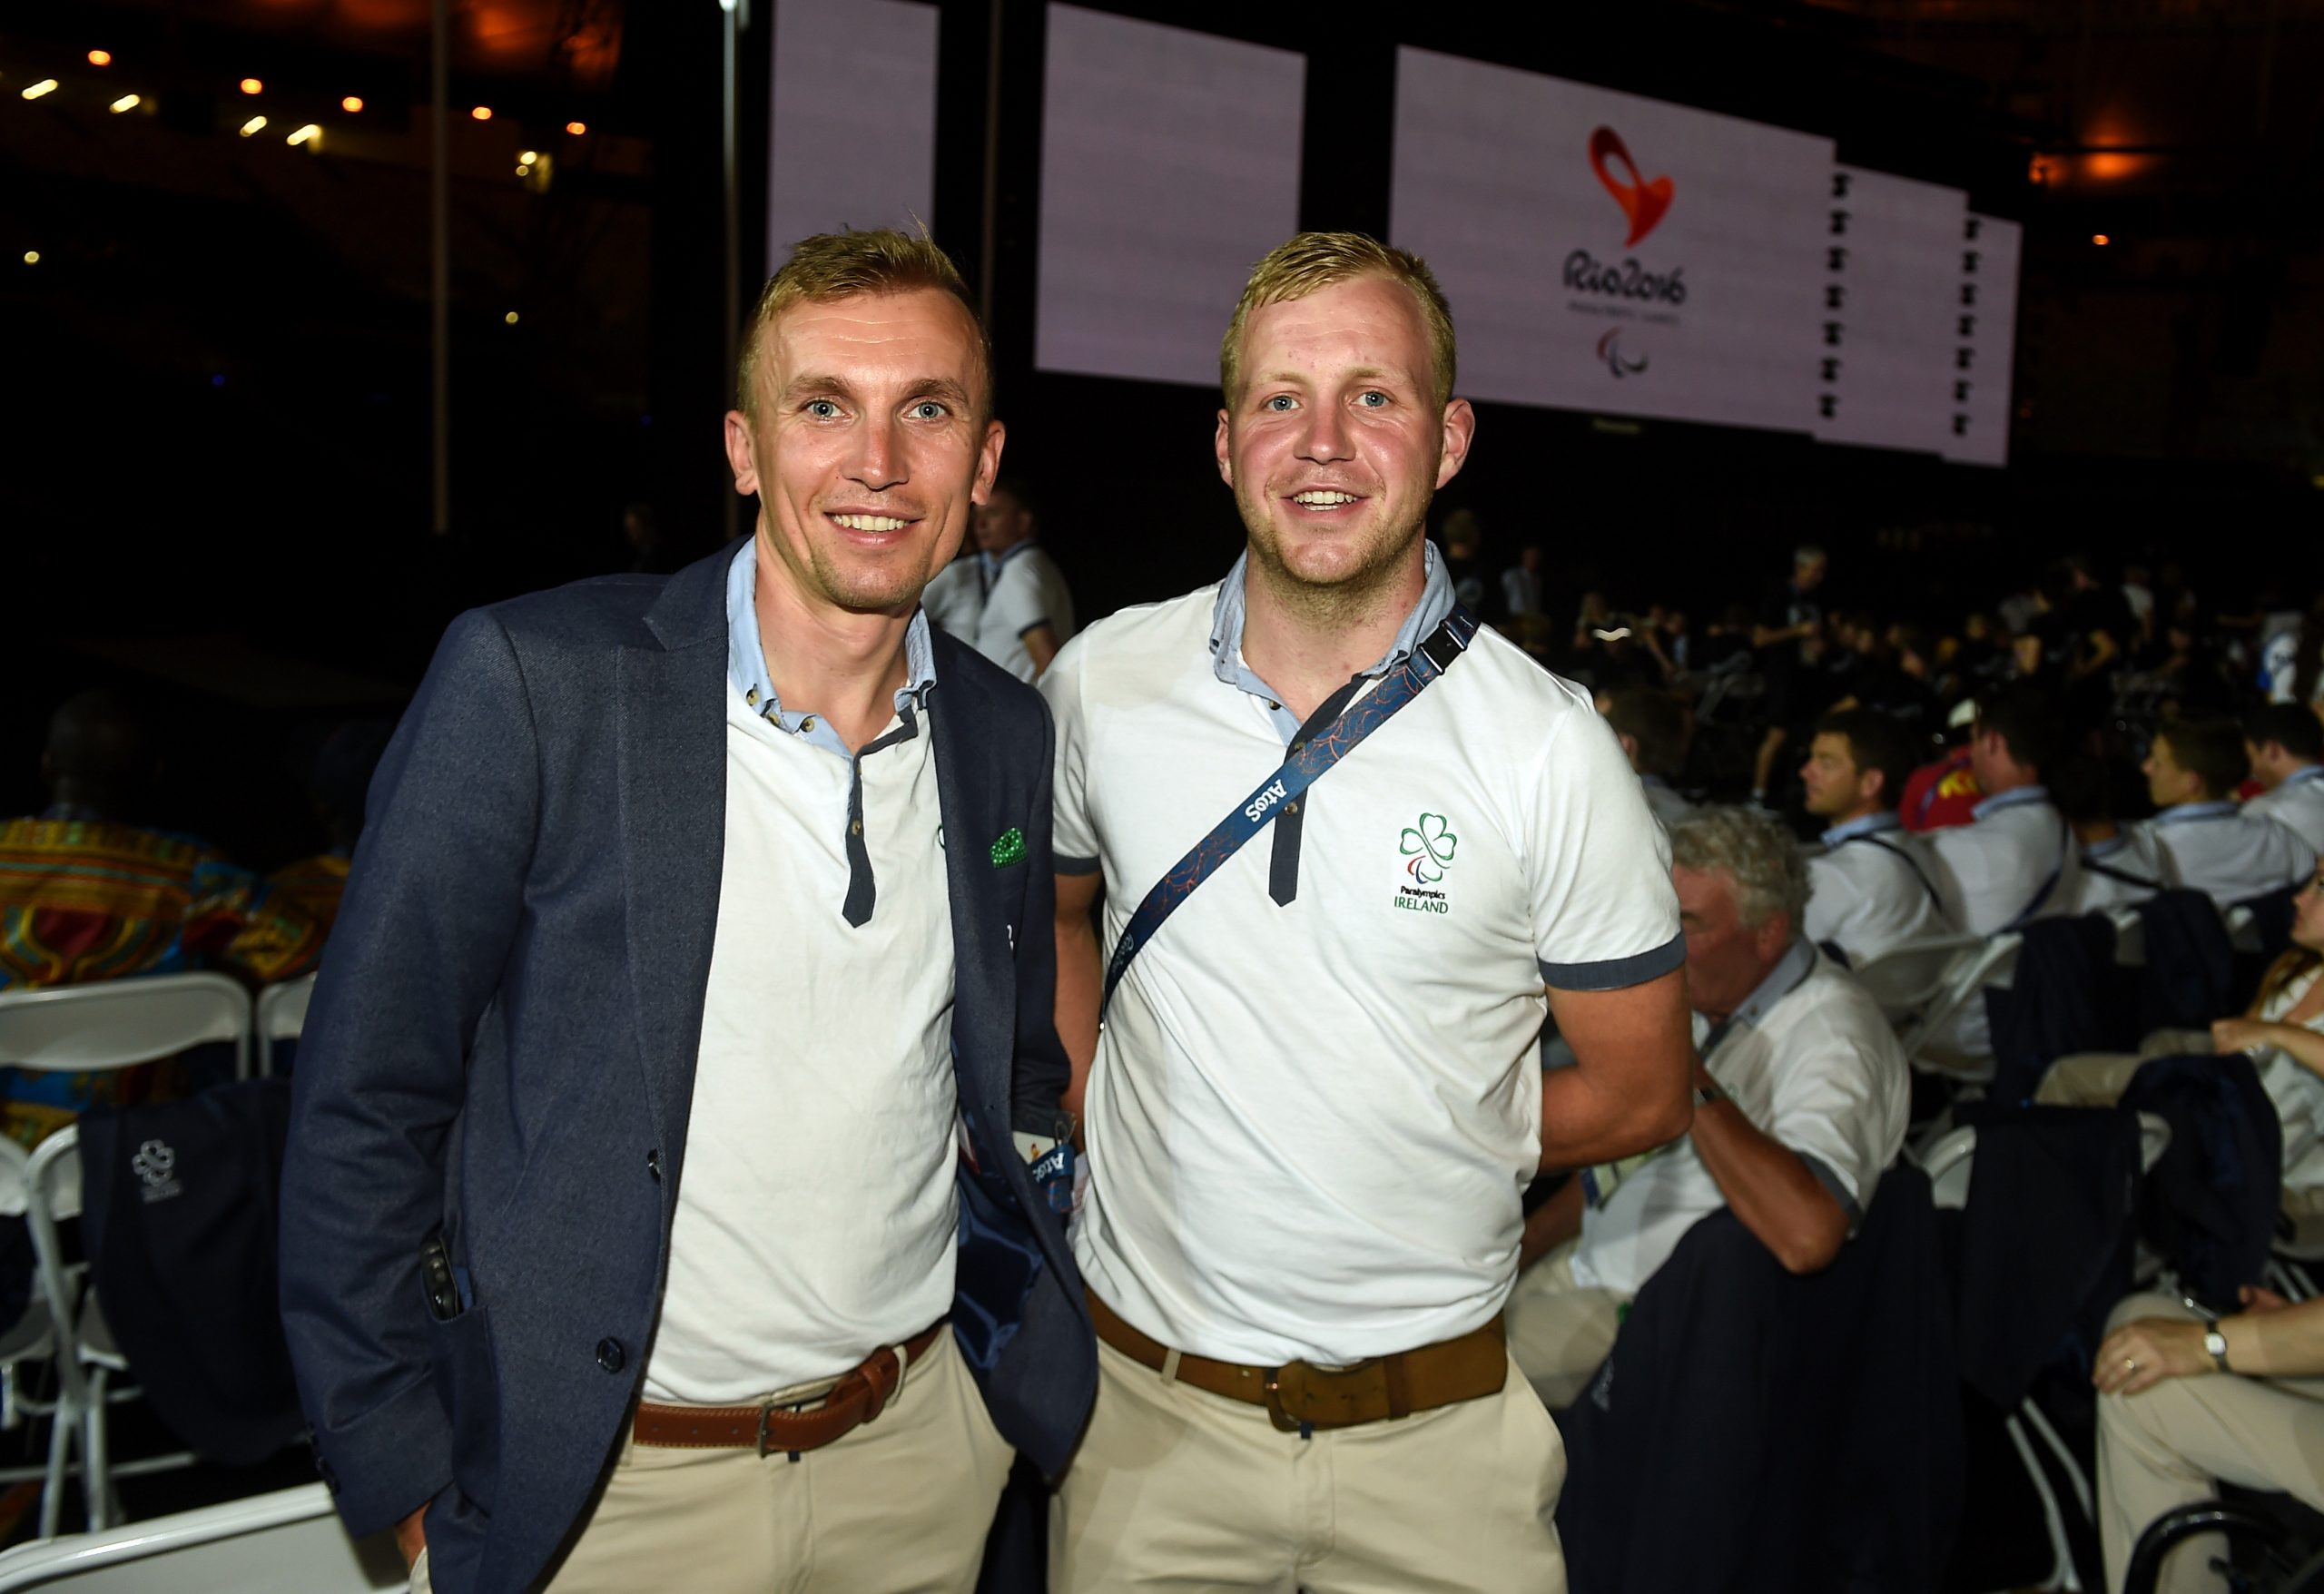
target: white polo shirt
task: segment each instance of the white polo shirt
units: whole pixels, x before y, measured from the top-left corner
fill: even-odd
[[[1868,815],[1827,830],[1823,834],[1824,851],[1807,860],[1811,891],[1804,917],[1805,937],[1817,946],[1837,944],[1857,967],[1905,942],[1951,934],[1921,839],[1905,831],[1894,811]]]
[[[1028,540],[1016,545],[987,565],[988,576],[976,646],[989,659],[1027,682],[1035,681],[1038,672],[1022,639],[1028,632],[1048,625],[1059,647],[1075,635],[1072,599],[1060,570],[1036,541]]]
[[[2289,1188],[2306,1190],[2324,1186],[2324,1078],[2299,1064],[2280,1047],[2263,1046],[2250,1049],[2260,1082],[2276,1107],[2281,1128],[2282,1184]],[[2279,1023],[2304,998],[2319,975],[2313,969],[2291,981],[2261,1007],[2260,1019]],[[2324,1031],[2324,1013],[2310,1017],[2303,1027],[2312,1031]]]
[[[1442,1341],[1481,1326],[1501,1309],[1516,1270],[1521,1192],[1539,1166],[1544,986],[1607,990],[1652,979],[1684,961],[1666,841],[1619,745],[1583,690],[1546,673],[1495,633],[1482,630],[1465,653],[1194,891],[1138,955],[1111,1001],[1085,1100],[1092,1180],[1074,1238],[1089,1287],[1129,1323],[1178,1350],[1247,1363],[1346,1363]],[[1242,660],[1243,562],[1222,583],[1172,601],[1118,612],[1068,645],[1039,684],[1058,720],[1056,846],[1060,871],[1103,868],[1108,949],[1149,889],[1280,764],[1301,727]],[[1403,662],[1452,605],[1441,559],[1429,546],[1427,591],[1362,688]]]
[[[2132,828],[2147,835],[2167,860],[2184,887],[2208,893],[2221,910],[2306,881],[2316,869],[2317,853],[2288,828],[2239,810],[2232,802],[2177,804]]]
[[[2070,827],[2050,801],[2045,787],[2031,784],[1984,799],[1973,809],[1973,823],[1933,831],[1923,836],[1947,919],[1966,933],[1988,937],[2032,920],[2074,911],[2081,894],[2079,860]]]
[[[2076,912],[2100,912],[2134,906],[2165,889],[2175,889],[2180,883],[2171,860],[2156,845],[2152,833],[2133,825],[2102,841],[2079,843],[2079,891],[2075,908]]]
[[[1884,1171],[1902,1147],[1909,1117],[1910,1071],[1893,1031],[1876,1002],[1851,976],[1801,940],[1732,1017],[1704,1060],[1719,1087],[1755,1127],[1798,1155],[1848,1214],[1854,1233]],[[1688,1136],[1624,1176],[1601,1208],[1586,1208],[1571,1269],[1577,1284],[1634,1296],[1669,1257],[1689,1228],[1728,1201]],[[1698,1045],[1713,1032],[1697,1015]]]
[[[910,1338],[950,1309],[956,1234],[956,1090],[950,1049],[955,957],[932,744],[927,720],[934,673],[925,615],[915,616],[907,642],[909,678],[888,728],[854,755],[812,709],[783,709],[768,684],[753,596],[755,545],[745,542],[730,571],[724,846],[715,930],[664,1303],[645,1383],[647,1400],[700,1404],[737,1404],[853,1368],[877,1348]]]
[[[1642,775],[1640,782],[1649,810],[1657,820],[1667,828],[1693,811],[1694,805],[1660,776]]]
[[[978,645],[984,604],[982,566],[980,556],[972,553],[957,558],[932,576],[921,595],[921,606],[934,625],[971,647]]]
[[[2309,764],[2295,770],[2275,787],[2255,795],[2244,804],[2242,812],[2267,819],[2287,828],[2313,851],[2324,852],[2324,764]]]

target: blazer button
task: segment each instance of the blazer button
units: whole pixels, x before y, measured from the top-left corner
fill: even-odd
[[[645,1166],[650,1177],[655,1184],[661,1182],[662,1175],[661,1163],[658,1149],[649,1149],[645,1158]]]
[[[616,1340],[609,1337],[600,1340],[596,1348],[596,1359],[598,1365],[608,1373],[616,1373],[622,1370],[625,1362],[625,1354],[623,1345]]]

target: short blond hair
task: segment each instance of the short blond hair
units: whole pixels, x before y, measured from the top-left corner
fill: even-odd
[[[1327,287],[1377,275],[1407,287],[1418,303],[1430,337],[1436,402],[1441,406],[1451,399],[1456,375],[1456,342],[1448,302],[1428,264],[1417,255],[1351,231],[1301,232],[1272,251],[1253,267],[1223,339],[1220,355],[1222,390],[1230,409],[1239,399],[1241,345],[1248,316],[1258,308],[1301,300]]]
[[[924,233],[915,236],[891,228],[813,235],[799,241],[782,268],[768,280],[743,333],[738,359],[737,406],[746,416],[755,414],[756,378],[763,342],[771,322],[795,304],[835,301],[866,294],[891,294],[931,289],[950,294],[963,307],[972,326],[983,383],[983,410],[989,418],[992,408],[992,359],[989,337],[960,274],[947,254]]]

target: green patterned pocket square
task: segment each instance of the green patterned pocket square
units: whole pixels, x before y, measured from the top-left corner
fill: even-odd
[[[993,867],[1001,868],[1022,861],[1026,853],[1026,843],[1022,830],[1012,827],[995,839],[990,847],[990,858]]]

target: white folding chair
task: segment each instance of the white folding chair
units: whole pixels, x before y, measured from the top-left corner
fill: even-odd
[[[2037,1404],[2028,1398],[2004,1418],[2004,1428],[2039,1498],[2053,1555],[2053,1568],[2038,1589],[2076,1594],[2083,1588],[2073,1558],[2062,1505],[2034,1451],[2034,1438],[2037,1436],[2063,1470],[2085,1522],[2095,1522],[2092,1484],[2076,1458]],[[1976,1129],[1965,1126],[1946,1132],[1918,1153],[1917,1161],[1931,1181],[1932,1204],[1939,1209],[1965,1209],[1974,1164]],[[2153,1114],[2139,1114],[2141,1173],[2151,1170],[2171,1144],[2169,1123]]]
[[[158,1059],[211,1041],[234,1046],[237,1079],[249,1077],[251,1066],[251,1002],[241,985],[215,972],[139,977],[64,987],[0,991],[0,1064],[49,1071],[81,1072],[101,1071]]]
[[[2250,953],[2263,951],[2258,929],[2256,910],[2250,905],[2239,903],[2227,910],[2223,919],[2235,950]]]
[[[64,1481],[78,1448],[90,1525],[109,1527],[117,1510],[112,1479],[191,1464],[194,1457],[182,1452],[112,1467],[106,1452],[104,1407],[139,1395],[133,1386],[110,1387],[114,1374],[127,1371],[93,1294],[84,1290],[85,1268],[64,1263],[58,1225],[81,1212],[77,1131],[69,1126],[48,1137],[17,1173],[0,1166],[0,1178],[15,1176],[34,1247],[39,1293],[53,1323],[57,1390],[41,1512],[41,1536],[53,1537],[60,1526]],[[131,1068],[214,1040],[235,1046],[237,1077],[249,1077],[252,1006],[241,985],[219,974],[193,973],[135,978],[77,986],[0,992],[0,1065],[42,1071],[95,1073]]]
[[[198,1458],[185,1451],[116,1464],[110,1460],[105,1408],[139,1398],[143,1392],[133,1385],[112,1386],[113,1377],[128,1373],[128,1364],[114,1342],[95,1294],[86,1281],[86,1265],[65,1263],[59,1225],[80,1215],[84,1206],[77,1126],[67,1126],[45,1138],[31,1156],[26,1175],[27,1209],[41,1289],[58,1323],[69,1329],[54,1357],[58,1385],[47,1474],[42,1501],[41,1538],[53,1538],[60,1526],[64,1477],[71,1465],[70,1451],[77,1443],[88,1525],[93,1530],[110,1528],[120,1514],[113,1480],[191,1466]]]
[[[1959,1081],[1981,1085],[1992,1079],[1994,1067],[1989,1048],[1978,1056],[1959,1047],[1955,1020],[1970,1021],[1966,1009],[1987,988],[2006,989],[2013,976],[2023,942],[2022,934],[2005,931],[1985,939],[1975,953],[1960,962],[1947,977],[1942,990],[1915,1017],[1899,1028],[1899,1042],[1913,1068]],[[1983,1033],[1982,1013],[1977,1013],[1972,1027]]]
[[[278,1045],[300,1038],[317,977],[311,973],[299,979],[265,987],[259,992],[254,1009],[254,1036],[257,1071],[262,1078],[274,1075]]]
[[[2144,920],[2133,909],[2122,908],[2112,910],[2108,916],[2115,930],[2115,964],[2124,967],[2143,967],[2145,963]]]
[[[162,1588],[185,1594],[380,1594],[409,1589],[409,1576],[389,1534],[351,1541],[336,1517],[327,1488],[315,1483],[57,1541],[24,1545],[0,1555],[0,1594],[146,1594]]]
[[[1945,992],[1952,976],[1985,944],[1980,938],[1967,935],[1950,935],[1911,940],[1892,948],[1850,969],[1852,975],[1875,999],[1893,1024],[1911,1018]]]

